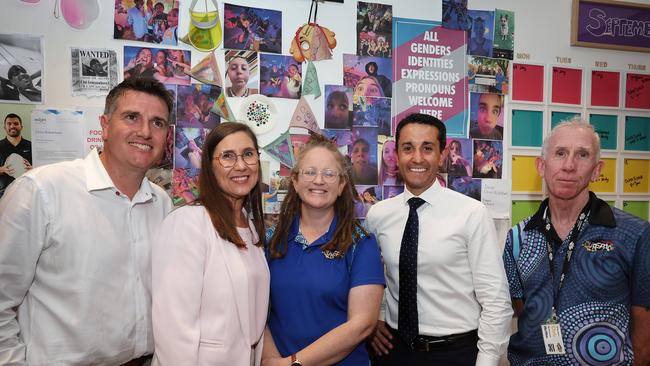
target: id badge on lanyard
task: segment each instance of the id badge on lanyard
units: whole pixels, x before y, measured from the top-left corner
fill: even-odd
[[[585,214],[584,210],[579,216],[577,224],[572,233],[570,238],[568,248],[560,276],[558,290],[554,294],[554,303],[552,308],[551,315],[541,326],[544,343],[545,351],[547,355],[561,355],[565,354],[565,349],[560,325],[556,310],[559,303],[558,299],[566,276],[575,246],[575,244],[582,229],[587,221],[589,214],[588,210]],[[549,262],[549,269],[552,277],[554,271],[553,262],[553,250],[551,245],[552,240],[549,234],[551,223],[546,210],[544,216],[546,223],[546,227],[547,246]]]

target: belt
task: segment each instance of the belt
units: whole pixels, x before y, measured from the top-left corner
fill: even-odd
[[[476,329],[468,332],[443,336],[434,336],[418,335],[413,341],[410,346],[414,351],[427,352],[437,349],[443,348],[454,345],[466,343],[475,343],[478,339],[478,333]]]

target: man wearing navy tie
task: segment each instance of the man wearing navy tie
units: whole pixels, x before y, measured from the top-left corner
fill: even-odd
[[[386,268],[385,313],[379,323],[371,344],[378,357],[375,365],[497,365],[507,346],[512,314],[507,282],[496,237],[494,225],[484,205],[473,199],[443,187],[436,179],[445,146],[446,129],[443,123],[435,117],[422,114],[411,114],[401,121],[396,129],[396,139],[399,171],[404,179],[405,189],[402,194],[375,204],[370,210],[366,219],[368,229],[376,235]]]

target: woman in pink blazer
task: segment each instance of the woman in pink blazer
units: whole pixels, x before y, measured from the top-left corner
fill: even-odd
[[[199,180],[200,196],[196,202],[173,211],[163,222],[154,243],[152,258],[152,288],[153,308],[152,312],[155,346],[153,365],[181,366],[185,365],[236,366],[259,365],[262,346],[261,340],[267,315],[269,294],[269,273],[262,247],[264,237],[261,200],[261,171],[256,137],[247,125],[238,123],[223,123],[211,131],[204,142]]]

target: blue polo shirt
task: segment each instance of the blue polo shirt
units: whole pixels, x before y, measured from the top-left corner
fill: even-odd
[[[271,277],[270,310],[268,323],[275,343],[281,355],[287,357],[303,349],[328,332],[347,321],[349,292],[352,287],[373,284],[385,285],[384,273],[379,250],[375,237],[371,234],[365,235],[341,258],[328,259],[320,248],[334,236],[337,220],[335,216],[327,233],[309,245],[299,231],[299,218],[294,219],[288,238],[288,249],[285,257],[268,261]],[[363,341],[345,358],[335,365],[368,365],[369,358]]]
[[[524,311],[518,319],[518,332],[511,337],[508,352],[508,357],[512,366],[529,365],[633,365],[633,350],[630,336],[631,306],[650,307],[650,223],[609,206],[590,192],[588,223],[579,235],[559,297],[557,312],[564,342],[566,355],[546,355],[540,324],[549,319],[571,233],[565,241],[558,238],[556,233],[552,234],[558,244],[555,250],[552,276],[548,257],[543,215],[549,200],[544,201],[536,213],[513,228],[508,235],[503,257],[512,298],[524,300]]]

